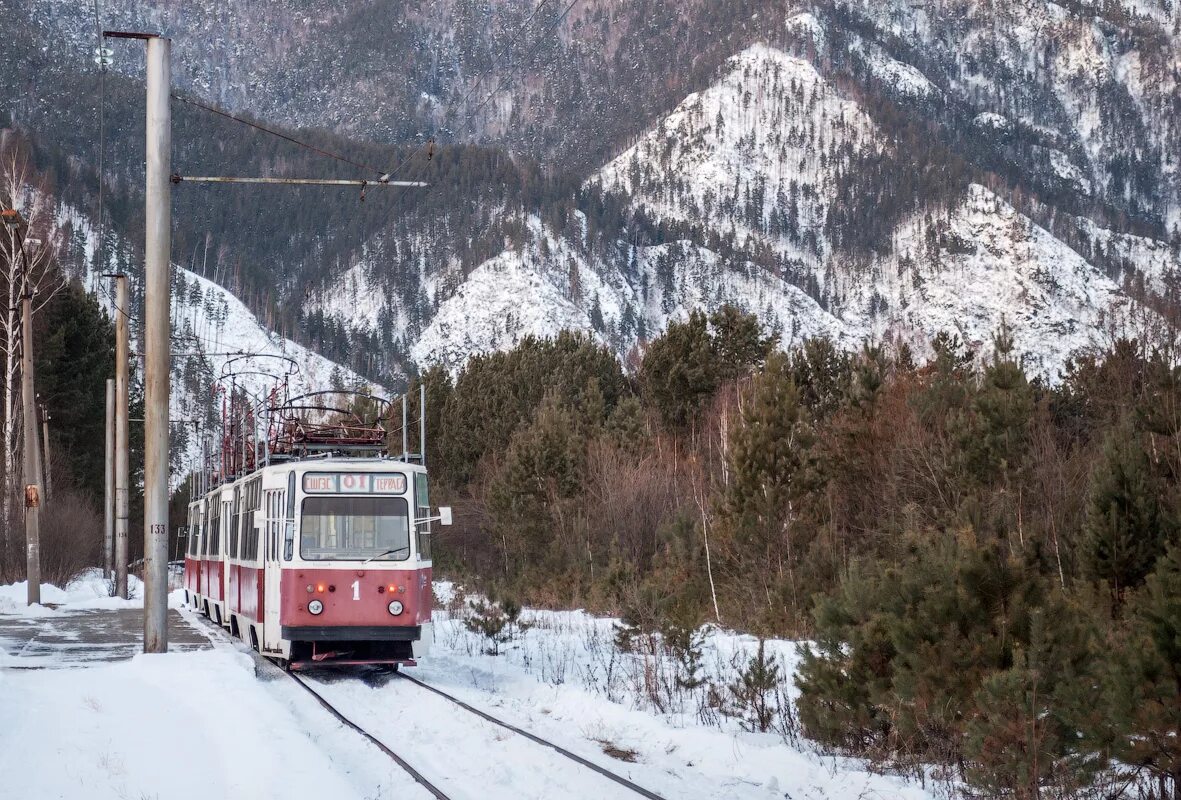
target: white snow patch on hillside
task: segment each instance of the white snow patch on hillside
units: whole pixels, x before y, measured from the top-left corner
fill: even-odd
[[[924,74],[915,67],[892,58],[878,48],[870,46],[864,51],[865,61],[874,75],[903,95],[922,98],[938,94],[939,90]]]
[[[855,347],[859,338],[841,321],[820,307],[818,303],[797,287],[752,264],[724,264],[717,254],[687,241],[637,249],[637,260],[650,286],[643,312],[648,331],[663,331],[670,322],[686,320],[693,309],[712,309],[728,303],[756,315],[766,327],[780,335],[780,346],[787,347],[800,344],[806,339],[822,336],[833,340],[838,346]]]
[[[327,315],[333,316],[351,326],[363,325],[376,318],[381,309],[385,306],[385,297],[381,285],[371,278],[373,267],[367,260],[362,260],[347,269],[334,280],[330,290],[318,295],[311,304]]]
[[[527,336],[553,337],[563,330],[587,330],[591,327],[587,315],[573,304],[561,291],[530,267],[528,255],[517,252],[505,252],[478,266],[452,297],[445,301],[410,353],[419,364],[440,363],[456,370],[469,356],[510,349]]]
[[[219,377],[226,362],[241,355],[256,357],[235,363],[239,369],[284,373],[290,366],[273,355],[292,360],[291,395],[331,388],[334,371],[346,387],[366,390],[382,395],[389,392],[315,352],[270,330],[231,291],[196,273],[174,264],[172,270],[171,325],[174,349],[169,411],[174,421],[200,418],[213,398],[211,381]],[[105,252],[105,264],[97,264],[98,233],[89,216],[68,204],[57,205],[56,224],[70,230],[78,245],[73,251],[80,257],[65,259],[64,268],[90,291],[110,316],[115,316],[112,280],[100,276],[103,272],[118,268],[114,250],[126,248],[110,230],[106,233],[115,240]],[[263,375],[245,375],[237,382],[258,397],[273,387],[274,383]],[[185,378],[199,353],[212,368],[211,374],[201,376],[205,383],[193,388]],[[198,463],[201,445],[197,437],[190,436],[179,463],[184,470]],[[134,317],[130,320],[131,349],[137,352],[141,320]],[[364,303],[373,287],[359,283],[353,302]],[[129,293],[133,298],[141,289],[129,278]],[[353,281],[363,280],[365,274],[359,270]]]
[[[1080,168],[1072,162],[1069,156],[1060,150],[1051,148],[1047,152],[1051,167],[1059,177],[1073,184],[1085,194],[1090,194],[1092,187],[1091,182]]]
[[[973,121],[978,127],[1002,131],[1011,128],[1011,122],[1004,116],[994,112],[984,112],[977,115]]]
[[[802,12],[790,16],[786,21],[786,28],[790,31],[808,36],[817,47],[823,47],[826,40],[826,32],[824,26],[812,12]]]
[[[627,273],[606,265],[591,262],[567,241],[544,228],[539,218],[530,217],[526,223],[533,239],[527,246],[504,252],[478,266],[443,304],[410,353],[419,365],[442,364],[454,372],[469,356],[511,349],[526,336],[552,337],[564,330],[584,331],[622,356],[646,337],[658,335],[672,322],[685,320],[693,310],[710,310],[727,303],[757,315],[768,329],[778,332],[785,347],[810,337],[825,336],[846,347],[858,343],[847,327],[797,287],[750,263],[725,263],[716,253],[687,241],[630,249],[632,266]],[[630,319],[632,327],[624,331],[624,318]]]
[[[1181,249],[1176,249],[1168,244],[1154,239],[1118,233],[1102,228],[1087,218],[1077,218],[1076,222],[1081,230],[1092,238],[1096,247],[1102,248],[1107,254],[1123,260],[1145,279],[1145,289],[1163,296],[1181,289]]]
[[[379,392],[383,390],[351,371],[297,343],[269,330],[232,292],[211,281],[185,269],[173,266],[177,274],[187,286],[173,295],[173,327],[181,333],[194,335],[217,375],[226,361],[243,356],[253,357],[253,368],[281,373],[287,369],[287,362],[273,356],[292,360],[297,371],[290,379],[291,395],[330,388],[334,371],[346,387]],[[274,382],[265,376],[245,375],[237,382],[257,397],[274,387]]]
[[[807,62],[760,43],[729,60],[727,73],[709,89],[690,95],[633,146],[603,167],[592,180],[607,189],[626,192],[654,217],[731,229],[740,244],[771,240],[778,251],[803,261],[816,261],[812,253],[784,235],[767,236],[774,215],[791,207],[796,209],[792,227],[815,231],[825,219],[838,173],[848,167],[852,155],[875,145],[875,126],[858,104],[843,97]],[[817,246],[823,254],[827,249],[821,235]]]
[[[981,185],[972,185],[961,204],[935,226],[940,245],[934,253],[929,248],[923,220],[914,220],[899,230],[899,251],[880,271],[880,278],[857,291],[855,307],[865,314],[873,291],[887,298],[891,309],[874,323],[881,335],[908,339],[922,352],[928,352],[927,340],[940,331],[955,332],[986,356],[991,352],[991,338],[1004,322],[1010,326],[1017,352],[1030,372],[1054,381],[1067,358],[1085,348],[1107,345],[1120,336],[1134,336],[1143,330],[1145,317],[1119,287],[1076,253]]]

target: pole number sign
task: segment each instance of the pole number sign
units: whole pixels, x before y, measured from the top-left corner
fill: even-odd
[[[400,494],[406,492],[407,480],[404,474],[396,473],[386,474],[364,473],[306,473],[303,477],[303,491],[308,494]]]

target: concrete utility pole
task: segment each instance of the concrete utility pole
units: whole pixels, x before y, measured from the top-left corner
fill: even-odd
[[[167,652],[167,601],[169,470],[170,295],[171,191],[170,39],[153,36],[146,41],[146,132],[145,319],[144,323],[145,393],[144,653]]]
[[[105,38],[136,39],[146,42],[145,215],[145,313],[143,335],[145,401],[144,536],[144,652],[153,653],[167,651],[167,587],[169,471],[170,289],[170,257],[171,187],[170,40],[152,33],[103,31]]]
[[[44,404],[41,404],[41,421],[43,445],[41,458],[43,465],[45,488],[45,500],[47,503],[52,494],[52,482],[50,456],[49,431],[49,416],[47,408]]]
[[[103,552],[104,556],[104,575],[109,580],[113,579],[114,549],[115,445],[115,380],[109,377],[106,382],[105,433],[105,476]]]
[[[28,591],[27,600],[29,605],[40,604],[39,516],[41,499],[40,475],[41,469],[39,455],[34,385],[32,323],[32,296],[26,292],[22,297],[22,373],[23,441],[24,453],[23,464],[25,483],[25,523]]]
[[[116,596],[126,599],[128,595],[128,570],[129,463],[129,314],[127,276],[121,273],[114,276],[116,280],[116,339],[114,431],[114,571]]]

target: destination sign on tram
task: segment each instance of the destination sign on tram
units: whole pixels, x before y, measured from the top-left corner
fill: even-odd
[[[395,473],[386,474],[364,473],[306,473],[303,477],[303,489],[306,494],[400,494],[406,492],[407,480],[405,474]]]

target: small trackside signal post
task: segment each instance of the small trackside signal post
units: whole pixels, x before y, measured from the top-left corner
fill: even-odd
[[[50,458],[49,423],[50,418],[47,407],[43,404],[41,406],[41,418],[42,438],[43,442],[41,459],[42,463],[44,476],[45,496],[46,502],[51,496],[53,491],[52,484],[52,478]]]

